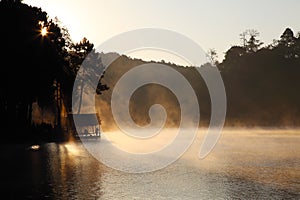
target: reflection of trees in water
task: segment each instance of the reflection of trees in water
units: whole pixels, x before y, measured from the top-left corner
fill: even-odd
[[[78,144],[74,143],[57,144],[53,143],[50,143],[44,146],[45,150],[44,155],[47,161],[45,168],[45,176],[40,173],[40,176],[46,177],[47,186],[51,189],[50,195],[55,199],[67,199],[75,197],[79,199],[84,199],[93,197],[98,198],[102,195],[102,186],[101,188],[102,180],[102,175],[104,172],[103,166],[89,156],[82,146]]]

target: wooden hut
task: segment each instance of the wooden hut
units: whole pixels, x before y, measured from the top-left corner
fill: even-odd
[[[76,127],[76,132],[75,137],[86,138],[92,138],[90,139],[97,138],[101,138],[100,127],[101,122],[97,113],[86,113],[84,114],[72,114],[73,119]]]

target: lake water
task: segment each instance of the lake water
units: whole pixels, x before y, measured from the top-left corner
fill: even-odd
[[[0,175],[1,196],[13,199],[146,199],[300,199],[300,131],[294,130],[225,130],[213,151],[206,158],[201,160],[197,157],[202,136],[201,132],[189,150],[178,160],[167,167],[157,171],[139,174],[130,174],[112,169],[102,164],[90,155],[80,143],[72,142],[60,144],[52,143],[42,144],[39,150],[29,150],[27,145],[5,144],[0,147],[1,168]]]

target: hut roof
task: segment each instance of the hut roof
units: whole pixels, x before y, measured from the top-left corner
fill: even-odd
[[[98,113],[87,113],[83,114],[72,114],[73,118],[74,121],[76,125],[81,126],[93,126],[100,125],[100,120],[98,115],[96,114]]]

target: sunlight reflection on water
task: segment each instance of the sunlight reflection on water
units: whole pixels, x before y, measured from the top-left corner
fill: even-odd
[[[19,152],[10,147],[11,157],[19,159],[10,159],[7,166],[10,170],[5,169],[1,170],[1,180],[9,180],[0,184],[9,196],[16,197],[62,199],[184,199],[289,199],[300,199],[300,131],[282,130],[225,130],[214,150],[204,159],[200,160],[198,154],[204,133],[200,131],[192,146],[179,160],[165,168],[154,172],[141,174],[130,174],[111,169],[100,163],[89,154],[79,142],[62,144],[50,143],[41,145],[39,151],[27,151]],[[17,170],[16,165],[21,165],[24,167]],[[0,158],[4,159],[7,155],[3,153]]]

